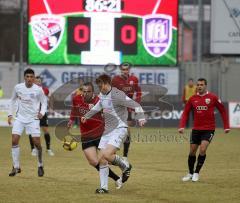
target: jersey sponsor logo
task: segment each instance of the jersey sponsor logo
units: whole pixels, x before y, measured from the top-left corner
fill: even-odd
[[[197,105],[196,110],[200,111],[204,110],[208,110],[208,107],[206,106],[198,106]]]
[[[39,49],[46,54],[49,54],[53,52],[59,45],[61,41],[63,35],[65,23],[65,21],[64,17],[60,16],[44,14],[40,14],[42,15],[36,15],[31,17],[31,27],[34,38],[34,40]]]
[[[211,100],[210,98],[206,98],[205,101],[206,104],[210,104]]]
[[[142,29],[143,37],[143,43],[146,50],[149,54],[155,57],[159,57],[165,54],[168,50],[171,44],[172,40],[172,17],[168,15],[162,15],[147,15],[143,17],[143,25]]]

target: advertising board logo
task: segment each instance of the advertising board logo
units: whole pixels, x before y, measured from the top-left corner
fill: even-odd
[[[143,17],[142,33],[143,37],[142,36],[144,46],[148,53],[153,56],[155,57],[159,57],[165,54],[168,50],[171,44],[172,40],[172,17],[168,15],[147,15]]]
[[[39,49],[46,54],[49,54],[53,52],[59,45],[61,41],[64,31],[65,21],[64,17],[60,16],[46,14],[42,14],[40,15],[36,15],[31,17],[31,21],[30,23],[32,32],[34,39],[35,42]]]
[[[40,73],[40,77],[42,78],[42,85],[46,87],[50,87],[56,82],[56,78],[46,69],[44,71]]]
[[[196,109],[197,110],[199,111],[208,110],[208,107],[206,106],[197,106]]]

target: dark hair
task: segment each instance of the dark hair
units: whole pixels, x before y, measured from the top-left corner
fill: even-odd
[[[204,81],[205,85],[207,85],[207,80],[204,78],[199,78],[198,81]]]
[[[128,62],[124,62],[120,64],[119,68],[122,69],[123,67],[126,68],[130,69],[132,66],[132,64]]]
[[[35,75],[34,70],[30,68],[27,68],[24,72],[24,76],[27,74],[31,74]]]
[[[36,76],[35,79],[38,79],[42,80],[41,76]]]
[[[94,91],[94,87],[92,83],[93,82],[86,82],[82,85],[85,86],[91,86],[92,87],[92,91]]]
[[[100,75],[97,79],[96,77],[96,84],[103,84],[101,83],[106,84],[111,84],[111,77],[110,76],[106,74],[104,74]]]
[[[193,78],[189,78],[188,81],[194,81],[194,79]]]

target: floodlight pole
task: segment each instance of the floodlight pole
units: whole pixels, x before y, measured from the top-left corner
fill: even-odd
[[[23,3],[24,5],[24,0],[20,0],[20,36],[19,34],[20,38],[19,43],[20,43],[19,48],[19,61],[18,78],[18,82],[20,83],[22,79],[23,62],[23,45],[24,41],[23,43],[24,22],[24,10]]]
[[[202,29],[203,13],[203,5],[202,0],[198,0],[198,18],[197,35],[197,70],[196,72],[197,78],[202,77]]]

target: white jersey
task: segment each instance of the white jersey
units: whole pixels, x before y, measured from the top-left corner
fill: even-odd
[[[16,106],[16,119],[24,123],[29,123],[33,121],[34,120],[38,119],[38,113],[41,113],[43,116],[46,112],[47,106],[47,101],[43,91],[42,88],[35,84],[31,87],[30,88],[26,87],[25,83],[20,83],[15,86],[13,92],[11,99],[10,107],[9,112],[9,116],[13,114],[14,110],[14,106]],[[41,110],[40,107],[40,102],[41,104]]]
[[[113,86],[111,90],[109,93],[105,95],[101,93],[99,95],[100,100],[98,102],[85,116],[87,119],[91,117],[98,112],[102,110],[103,110],[104,117],[105,123],[105,131],[113,130],[114,129],[124,127],[128,128],[127,122],[128,112],[127,107],[134,109],[137,114],[137,119],[140,120],[145,120],[143,110],[139,103],[136,102],[130,98],[122,91],[114,87]]]

